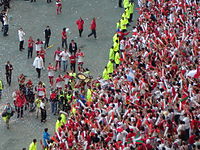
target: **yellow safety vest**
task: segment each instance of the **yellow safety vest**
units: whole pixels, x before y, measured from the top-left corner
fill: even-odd
[[[120,56],[118,52],[115,54],[115,64],[120,64]]]
[[[29,150],[37,150],[37,144],[33,142],[29,145]]]
[[[113,48],[110,48],[109,56],[109,60],[114,60],[114,52]]]
[[[112,62],[110,60],[107,65],[107,70],[108,74],[111,73],[113,73],[114,69],[114,66]]]
[[[105,80],[108,80],[109,79],[109,75],[106,68],[105,68],[103,72],[102,78]]]
[[[62,119],[61,121],[57,120],[56,123],[55,127],[55,131],[59,130],[57,129],[60,128],[63,124]]]
[[[0,81],[0,90],[4,89],[3,88],[3,83],[1,79]]]
[[[60,117],[62,118],[61,121],[63,124],[66,124],[66,116],[63,114],[61,114]]]
[[[91,102],[92,100],[92,93],[91,89],[88,89],[87,92],[87,97],[86,95],[87,101]]]
[[[42,100],[40,99],[36,99],[35,102],[37,107],[39,108],[40,106],[40,104]]]

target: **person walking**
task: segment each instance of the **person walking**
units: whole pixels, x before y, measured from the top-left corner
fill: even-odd
[[[36,109],[36,117],[37,119],[40,111],[40,106],[42,99],[42,97],[38,96],[38,99],[37,97],[35,101]]]
[[[5,68],[6,74],[5,72],[6,76],[6,79],[9,86],[11,85],[11,80],[13,67],[12,64],[11,65],[9,61],[8,60],[6,66],[5,64]]]
[[[47,26],[44,32],[45,36],[45,41],[44,48],[47,49],[45,48],[49,47],[49,43],[51,35],[51,30],[49,26]]]
[[[96,35],[96,19],[94,17],[93,20],[92,20],[90,25],[91,33],[87,36],[90,37],[92,35],[94,35],[95,40],[97,38]]]
[[[60,0],[56,0],[56,7],[57,7],[56,11],[57,15],[62,13],[62,1]]]
[[[37,54],[39,54],[42,46],[43,46],[43,41],[40,40],[40,39],[37,39],[36,43],[35,41],[35,49]]]
[[[10,118],[14,115],[14,111],[10,104],[11,103],[7,103],[4,108],[2,115],[3,120],[6,122],[7,129],[11,128],[10,127],[9,124]]]
[[[31,59],[32,58],[33,50],[34,41],[30,35],[28,42],[28,60],[30,56]]]
[[[32,142],[29,146],[29,150],[37,150],[37,140],[35,139],[34,138]]]
[[[67,71],[68,61],[68,60],[70,56],[69,51],[68,53],[67,49],[63,49],[65,50],[60,53],[63,69],[63,71],[66,72]]]
[[[3,27],[3,36],[8,36],[9,25],[9,21],[7,15],[4,15],[3,20],[3,24],[4,22]]]
[[[71,42],[69,46],[69,51],[70,53],[75,55],[77,51],[77,43],[73,40],[71,40]]]
[[[48,74],[49,82],[51,87],[52,87],[54,82],[53,83],[54,79],[54,76],[55,68],[50,62],[47,68],[48,72]]]
[[[35,68],[38,74],[38,78],[40,78],[41,74],[41,71],[44,67],[43,60],[42,58],[38,53],[37,56],[34,61],[33,64],[33,65]]]
[[[48,144],[47,143],[50,139],[50,134],[48,132],[48,128],[45,128],[43,134],[43,140],[44,148],[48,148]]]
[[[2,91],[4,87],[3,82],[4,81],[0,80],[0,100],[2,97]]]
[[[67,35],[66,28],[63,28],[63,30],[61,34],[62,34],[62,48],[65,48],[63,47],[68,48],[67,43]]]
[[[24,50],[24,45],[23,47],[24,43],[25,37],[24,39],[25,33],[21,27],[18,31],[19,41],[20,41],[19,45],[19,49],[20,51]]]
[[[83,36],[82,35],[83,29],[84,21],[80,16],[80,20],[79,18],[76,22],[79,32],[79,37]]]
[[[46,122],[46,115],[47,117],[46,112],[46,108],[44,98],[43,98],[40,104],[41,118],[41,122]]]
[[[5,11],[3,9],[0,14],[0,20],[2,24],[1,32],[2,30],[3,32],[4,26],[4,22],[3,17],[4,19]]]

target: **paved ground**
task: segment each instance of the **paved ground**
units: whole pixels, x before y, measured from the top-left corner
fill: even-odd
[[[17,0],[11,3],[10,18],[10,23],[9,36],[7,37],[0,36],[0,79],[5,80],[4,63],[9,60],[14,65],[12,86],[8,87],[5,83],[5,88],[3,92],[3,98],[0,102],[0,113],[4,103],[12,101],[11,94],[18,86],[17,81],[17,77],[20,73],[24,73],[26,75],[36,83],[38,82],[35,71],[32,67],[33,59],[27,59],[27,49],[22,52],[18,51],[18,38],[17,31],[19,27],[22,27],[26,33],[26,41],[30,35],[35,39],[38,38],[44,39],[43,32],[47,24],[51,27],[52,33],[52,37],[50,41],[50,45],[60,41],[60,35],[63,27],[68,27],[70,30],[69,39],[75,39],[79,46],[82,46],[86,55],[85,60],[85,64],[91,71],[94,76],[101,75],[103,69],[107,61],[108,51],[111,45],[113,35],[116,23],[124,9],[117,8],[117,0],[72,0],[74,1],[63,0],[63,13],[60,15],[56,15],[55,10],[55,2],[47,4],[45,0],[32,3],[21,0]],[[42,130],[47,126],[50,130],[50,134],[53,131],[56,118],[55,116],[48,115],[47,123],[42,124],[36,119],[34,113],[26,113],[23,120],[19,119],[17,120],[15,115],[11,121],[11,129],[7,130],[3,121],[0,118],[0,150],[19,150],[23,147],[27,147],[33,138],[41,139]],[[93,39],[93,37],[87,39],[87,35],[90,33],[89,26],[90,22],[93,17],[97,17],[97,32],[98,40]],[[77,29],[74,23],[76,19],[81,16],[85,21],[85,28],[82,39],[77,37],[78,33]],[[47,64],[53,60],[53,52],[57,46],[48,50],[47,55]],[[43,70],[41,80],[45,82],[48,86],[47,76],[47,72]],[[27,43],[25,43],[25,44],[27,48]]]

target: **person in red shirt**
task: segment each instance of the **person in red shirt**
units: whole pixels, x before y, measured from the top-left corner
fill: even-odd
[[[18,91],[20,92],[17,92],[15,104],[17,109],[17,118],[21,117],[22,119],[23,117],[23,109],[26,102],[26,99],[24,93],[22,91]]]
[[[87,36],[90,37],[92,35],[94,35],[95,40],[97,38],[96,35],[96,19],[94,17],[93,20],[91,22],[90,28],[92,32]]]
[[[56,4],[57,10],[56,8],[57,15],[61,13],[62,13],[62,5],[61,0],[56,0]]]
[[[33,46],[34,42],[31,36],[30,35],[28,42],[28,60],[30,56],[30,58],[32,58],[33,50]]]
[[[80,16],[80,20],[79,18],[76,22],[79,32],[79,37],[83,36],[82,35],[83,29],[84,21]]]
[[[66,50],[68,46],[67,45],[67,35],[66,28],[63,28],[62,35],[62,47],[63,49],[65,45]]]
[[[60,54],[62,51],[61,52],[60,47],[58,47],[56,51],[54,53],[54,59],[56,62],[55,70],[59,69],[60,71],[61,69],[61,59]]]
[[[74,55],[72,55],[68,58],[70,58],[70,67],[73,72],[75,72],[76,64],[76,56]]]
[[[85,56],[84,52],[83,52],[79,49],[77,53],[76,54],[77,59],[78,57],[77,63],[78,61],[78,71],[81,72],[83,71],[83,64],[84,64],[83,60],[84,54]]]

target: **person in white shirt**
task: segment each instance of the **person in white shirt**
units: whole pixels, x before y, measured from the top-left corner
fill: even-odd
[[[65,50],[61,52],[60,55],[62,63],[64,73],[65,72],[67,71],[68,62],[69,56],[70,58],[70,54],[67,49],[63,49]]]
[[[38,78],[40,78],[41,74],[41,69],[45,68],[44,67],[43,61],[42,57],[38,54],[33,63],[34,68],[35,67],[38,74]]]
[[[19,41],[20,41],[19,48],[20,51],[24,50],[24,46],[23,48],[25,37],[24,39],[25,33],[21,27],[18,31]]]
[[[3,20],[3,33],[4,31],[3,36],[8,36],[8,32],[9,28],[8,18],[7,15],[4,15]]]

